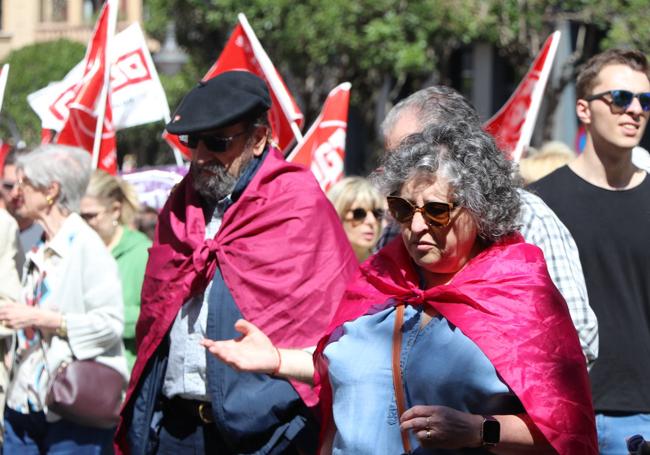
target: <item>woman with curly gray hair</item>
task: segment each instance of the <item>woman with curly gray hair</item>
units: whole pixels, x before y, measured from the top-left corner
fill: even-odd
[[[204,343],[212,353],[236,368],[308,380],[312,378],[321,385],[324,430],[322,453],[389,454],[532,453],[597,454],[592,407],[584,358],[565,303],[549,277],[543,255],[537,247],[524,243],[516,224],[519,200],[513,165],[505,159],[490,136],[477,127],[462,122],[452,126],[435,126],[409,137],[387,156],[374,178],[387,196],[389,211],[401,226],[401,238],[395,239],[361,266],[357,278],[351,283],[326,336],[320,342],[313,361],[308,354],[274,347],[265,335],[244,320],[235,326],[245,335],[239,340]]]

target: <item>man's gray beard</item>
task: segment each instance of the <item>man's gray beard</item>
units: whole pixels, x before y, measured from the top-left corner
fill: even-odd
[[[191,168],[193,179],[193,187],[205,200],[211,206],[216,206],[217,203],[232,192],[239,176],[233,176],[227,172],[226,168],[219,163],[210,163],[199,167],[193,164]],[[209,172],[202,172],[204,170]]]
[[[200,168],[193,163],[191,169],[194,189],[201,195],[210,206],[214,207],[221,200],[232,193],[238,180],[243,172],[254,157],[251,152],[250,156],[243,160],[240,164],[238,173],[235,177],[229,173],[223,165],[216,161],[209,164],[205,164]],[[204,173],[199,170],[208,170]]]

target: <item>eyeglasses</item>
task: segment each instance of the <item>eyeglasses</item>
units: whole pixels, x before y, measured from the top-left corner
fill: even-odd
[[[89,222],[93,220],[99,215],[104,212],[101,209],[100,211],[94,212],[83,212],[79,214],[82,219],[87,222]]]
[[[632,103],[634,98],[638,98],[640,104],[643,111],[646,112],[650,111],[650,92],[645,92],[635,93],[625,90],[611,90],[592,95],[585,98],[586,101],[592,101],[596,99],[602,99],[612,107],[612,112],[619,114],[625,112]],[[611,100],[603,97],[610,96]]]
[[[417,212],[421,213],[426,223],[431,226],[443,227],[449,225],[451,218],[451,212],[457,205],[445,202],[427,202],[421,207],[414,206],[411,202],[403,198],[390,195],[387,199],[390,213],[399,223],[406,223],[412,220],[413,216]]]
[[[16,185],[16,182],[11,182],[4,180],[3,180],[1,185],[3,190],[7,192],[11,192]]]
[[[243,131],[228,137],[223,137],[206,134],[197,134],[179,135],[179,141],[185,146],[191,148],[196,148],[201,140],[209,151],[217,153],[225,152],[230,146],[233,140],[238,137],[249,133],[250,129],[248,128]]]
[[[368,212],[371,212],[377,221],[381,221],[385,215],[385,210],[377,208],[372,210],[368,211],[362,208],[357,208],[349,211],[352,213],[352,220],[357,221],[363,221],[366,219]]]

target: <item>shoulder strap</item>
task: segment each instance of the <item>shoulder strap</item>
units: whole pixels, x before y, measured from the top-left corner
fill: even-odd
[[[392,368],[394,392],[398,411],[398,420],[405,411],[406,407],[400,363],[402,338],[401,329],[404,318],[404,304],[399,304],[396,308],[396,312],[393,332],[392,349]],[[407,454],[411,452],[410,442],[408,434],[408,431],[401,431],[401,436],[404,452]]]

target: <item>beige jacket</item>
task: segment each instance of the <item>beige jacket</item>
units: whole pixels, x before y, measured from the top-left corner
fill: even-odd
[[[66,321],[68,336],[66,340],[54,335],[43,338],[48,374],[43,374],[38,381],[34,380],[42,361],[42,349],[34,347],[20,351],[22,337],[18,336],[19,358],[14,367],[14,376],[9,389],[7,404],[10,408],[24,412],[27,400],[46,411],[44,401],[49,380],[62,362],[69,362],[73,356],[79,359],[94,359],[117,370],[127,379],[128,373],[122,340],[123,324],[123,311],[122,294],[117,265],[99,236],[76,214],[70,214],[54,238],[37,250],[28,253],[23,274],[23,284],[25,296],[30,296],[30,282],[41,273],[45,271],[44,290],[39,305],[62,313]],[[30,390],[37,390],[36,394],[30,395]]]
[[[19,239],[19,228],[13,217],[4,209],[0,209],[0,305],[6,301],[18,301],[21,289],[19,273],[22,269],[24,258]],[[7,388],[9,381],[9,369],[7,365],[12,359],[5,358],[12,345],[14,331],[0,325],[0,408],[4,409]],[[0,416],[0,443],[3,439],[4,428]]]

